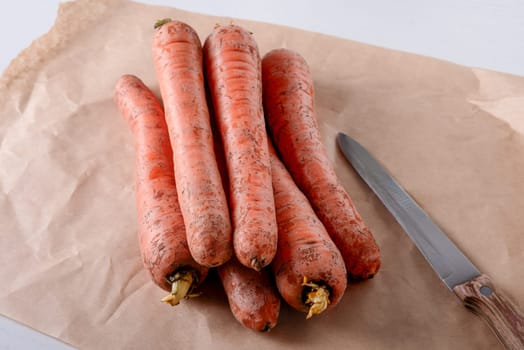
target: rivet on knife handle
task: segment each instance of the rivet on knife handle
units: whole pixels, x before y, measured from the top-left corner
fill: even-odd
[[[495,290],[493,284],[487,275],[483,274],[475,278],[462,284],[456,286],[452,289],[458,297],[464,302],[464,305],[487,321],[490,327],[496,334],[499,339],[504,345],[506,349],[516,350],[520,350],[524,349],[524,316],[513,303],[500,292]]]

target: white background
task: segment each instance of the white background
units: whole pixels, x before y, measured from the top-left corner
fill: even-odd
[[[321,32],[380,46],[431,56],[466,65],[490,69],[524,76],[524,0],[346,0],[301,0],[265,0],[261,1],[223,0],[141,0],[146,3],[167,5],[203,13],[256,20],[287,25],[313,31]],[[54,21],[59,1],[53,0],[18,0],[0,3],[0,71],[4,70],[12,59],[35,39],[46,32]],[[62,343],[26,328],[0,316],[0,349],[68,349]],[[31,301],[37,308],[39,301]]]
[[[288,25],[305,29],[339,36],[380,46],[427,55],[466,65],[491,69],[524,76],[524,0],[400,0],[396,1],[382,0],[269,0],[257,1],[223,0],[141,0],[146,3],[167,5],[209,14],[230,16]],[[36,38],[47,31],[54,21],[59,0],[18,0],[0,3],[0,71],[4,70],[9,61]]]

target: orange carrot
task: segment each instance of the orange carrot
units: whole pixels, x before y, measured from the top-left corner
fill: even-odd
[[[379,269],[381,262],[379,249],[372,234],[357,211],[351,199],[337,178],[321,140],[314,104],[314,95],[312,78],[306,62],[298,53],[285,49],[279,49],[269,52],[262,61],[265,113],[272,138],[285,164],[299,187],[310,201],[315,211],[344,257],[349,277],[357,279],[365,279],[373,277]]]
[[[173,169],[172,152],[162,106],[158,100],[139,78],[131,75],[124,75],[118,80],[115,90],[115,101],[122,115],[127,122],[134,136],[135,148],[135,182],[139,244],[144,266],[149,272],[154,282],[161,288],[173,292],[163,300],[175,306],[182,299],[191,295],[193,289],[205,279],[208,269],[197,264],[192,257],[188,248],[183,220],[179,206]]]
[[[233,236],[233,245],[236,256],[243,265],[259,270],[271,262],[276,251],[277,239],[277,229],[271,180],[271,171],[267,145],[267,137],[262,107],[262,97],[260,59],[256,43],[249,32],[238,26],[230,25],[216,28],[204,42],[204,58],[207,80],[225,152],[230,185],[230,201],[234,231]]]
[[[296,185],[284,165],[270,145],[273,184],[278,226],[278,246],[276,255],[272,265],[278,290],[286,302],[294,308],[300,311],[308,312],[307,319],[337,305],[344,293],[347,285],[347,273],[343,258],[321,222],[316,215],[309,202]]]
[[[164,20],[158,23],[153,42],[153,58],[161,93],[164,103],[169,134],[174,154],[174,167],[180,204],[185,224],[189,249],[194,259],[200,264],[211,267],[225,263],[233,254],[231,223],[227,201],[221,181],[215,158],[213,147],[213,139],[206,100],[202,64],[203,60],[201,43],[196,32],[187,24],[176,21]]]
[[[227,296],[232,313],[237,320],[246,327],[259,331],[268,331],[276,326],[280,309],[280,297],[269,272],[266,267],[260,271],[256,271],[243,265],[233,256],[229,261],[217,268],[218,273]],[[213,134],[219,136],[214,138],[215,142],[215,152],[226,195],[228,194],[229,182],[224,151],[217,126],[213,117],[213,109],[210,109]]]
[[[280,297],[275,287],[270,273],[266,268],[258,272],[239,263],[237,259],[234,257],[217,269],[223,286],[229,301],[230,308],[235,318],[246,327],[255,330],[264,332],[270,330],[276,326],[280,309]]]

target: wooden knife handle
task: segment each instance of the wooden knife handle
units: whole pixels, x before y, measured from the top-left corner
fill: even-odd
[[[522,312],[506,297],[500,291],[496,291],[490,278],[483,274],[475,278],[453,288],[454,292],[463,302],[465,306],[484,319],[495,333],[506,349],[517,350],[524,350],[524,317]]]

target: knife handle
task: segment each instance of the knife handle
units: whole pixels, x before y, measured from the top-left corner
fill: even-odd
[[[466,307],[484,319],[495,333],[506,349],[516,350],[520,350],[524,349],[524,318],[522,312],[506,297],[500,292],[495,289],[493,283],[487,275],[483,274],[475,278],[460,285],[455,286],[453,290],[457,296],[461,299]]]

